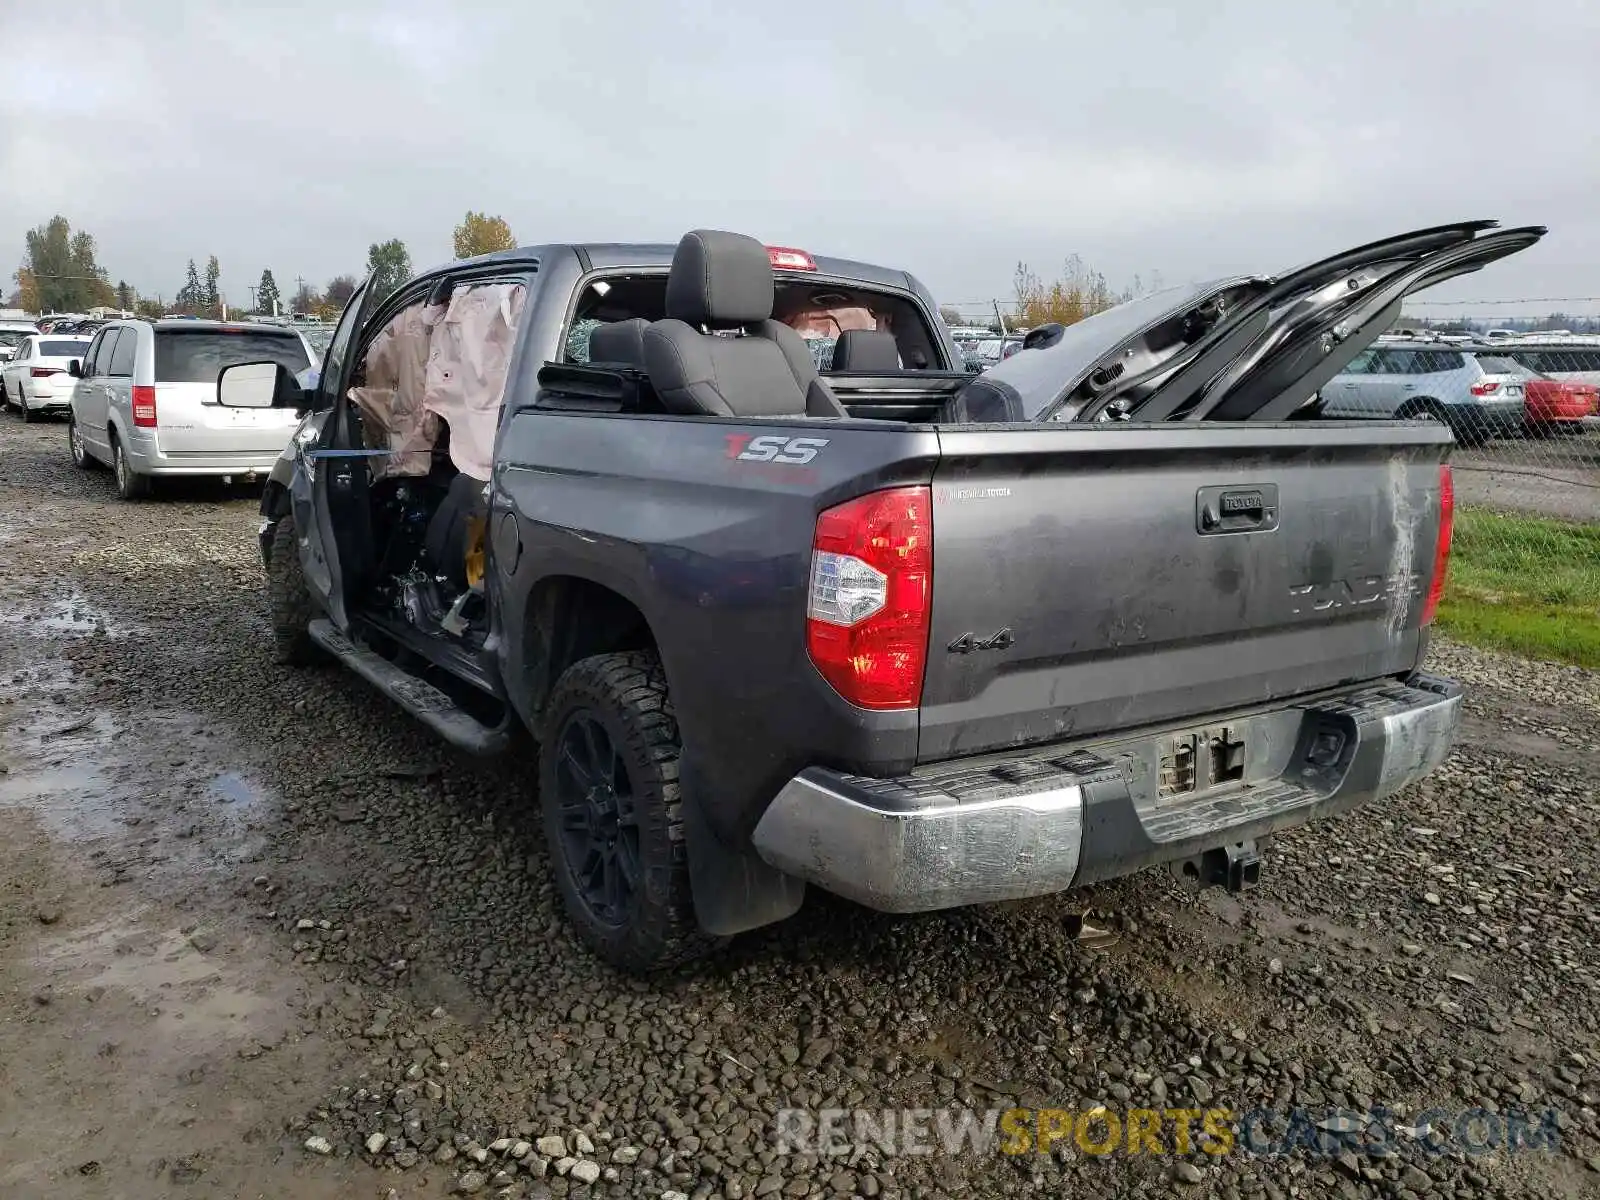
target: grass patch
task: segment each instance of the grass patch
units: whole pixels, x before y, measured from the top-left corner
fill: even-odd
[[[1440,628],[1457,639],[1477,645],[1600,669],[1600,527],[1551,519],[1504,515],[1480,509],[1457,509],[1455,516],[1454,539],[1447,586],[1437,617]]]

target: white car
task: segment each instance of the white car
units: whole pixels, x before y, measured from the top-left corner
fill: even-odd
[[[68,368],[75,359],[81,362],[91,341],[89,336],[59,335],[32,333],[22,338],[12,357],[0,372],[0,403],[20,409],[25,421],[31,421],[41,414],[67,410],[75,382]]]

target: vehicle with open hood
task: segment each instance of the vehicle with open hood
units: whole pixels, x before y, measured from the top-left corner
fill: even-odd
[[[1535,243],[1543,231],[1467,222],[1379,241],[1277,276],[1245,276],[1145,296],[1070,326],[1030,329],[1021,350],[978,376],[967,373],[927,291],[910,275],[714,231],[688,233],[676,246],[550,245],[474,258],[425,273],[385,299],[364,285],[344,312],[312,391],[279,362],[237,363],[220,373],[217,401],[228,408],[298,408],[305,416],[263,494],[261,538],[277,653],[284,662],[336,659],[457,746],[534,757],[553,871],[577,931],[613,964],[643,970],[690,958],[726,936],[792,915],[812,884],[886,911],[913,911],[1040,895],[1163,864],[1197,885],[1248,886],[1271,834],[1395,793],[1439,766],[1460,720],[1460,688],[1421,669],[1450,554],[1451,430],[1435,421],[1318,420],[1317,394],[1393,322],[1406,295]],[[807,339],[831,338],[825,369]]]

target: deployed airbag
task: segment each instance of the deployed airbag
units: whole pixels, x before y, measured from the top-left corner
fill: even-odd
[[[389,457],[374,461],[373,475],[427,475],[442,421],[449,425],[449,454],[457,470],[486,482],[491,474],[493,445],[513,346],[526,291],[520,283],[494,283],[456,289],[446,305],[415,304],[395,316],[368,346],[365,359],[365,381],[348,394],[362,413],[367,443],[372,449],[388,449]]]
[[[432,331],[445,314],[445,306],[421,304],[402,309],[379,333],[365,351],[365,385],[350,389],[349,397],[361,412],[367,447],[392,451],[388,459],[373,459],[372,476],[425,476],[431,468],[431,451],[438,437],[438,419],[424,410]]]
[[[504,283],[456,289],[441,322],[432,329],[423,408],[448,422],[450,429],[450,457],[458,470],[486,482],[492,473],[493,447],[515,337],[526,292],[522,284]]]

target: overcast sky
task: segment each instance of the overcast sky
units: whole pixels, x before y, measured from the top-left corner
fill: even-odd
[[[0,5],[0,263],[8,274],[23,251],[23,232],[59,211],[97,237],[104,266],[145,293],[173,294],[189,258],[217,254],[232,302],[270,265],[287,296],[298,274],[316,283],[363,268],[370,242],[400,236],[418,268],[449,258],[451,229],[469,207],[505,216],[520,241],[672,240],[691,226],[727,227],[780,243],[910,268],[948,302],[1006,295],[1019,258],[1048,275],[1075,252],[1119,285],[1156,270],[1167,283],[1285,267],[1404,229],[1479,216],[1552,227],[1541,247],[1439,288],[1434,297],[1600,296],[1600,6],[1572,0],[1507,3],[1283,3],[1073,5],[1060,0],[657,4],[566,1],[531,5],[347,0],[221,4],[145,0],[139,4]]]

